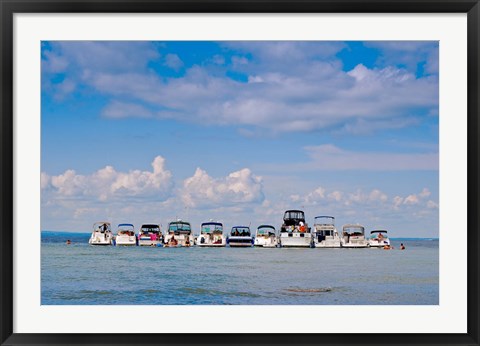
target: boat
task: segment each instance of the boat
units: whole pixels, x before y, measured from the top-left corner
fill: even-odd
[[[137,244],[134,227],[134,225],[129,223],[122,223],[117,226],[117,234],[115,237],[115,242],[116,246],[136,246]]]
[[[163,235],[160,226],[157,224],[143,224],[140,229],[137,237],[139,246],[163,246]]]
[[[365,248],[369,246],[367,239],[365,237],[365,229],[363,225],[357,224],[348,224],[343,226],[342,236],[343,240],[342,247],[349,248]]]
[[[390,239],[389,239],[387,234],[387,230],[374,230],[370,232],[370,236],[368,240],[369,246],[373,248],[379,248],[390,247]]]
[[[226,238],[223,234],[223,224],[219,222],[214,222],[206,222],[201,224],[200,234],[197,238],[196,245],[202,247],[226,247]]]
[[[284,215],[283,219],[283,223],[280,230],[280,236],[279,238],[281,247],[313,247],[313,241],[312,237],[311,230],[308,226],[305,221],[305,216],[303,211],[299,210],[287,210]]]
[[[251,247],[253,244],[253,238],[251,234],[249,226],[236,226],[232,227],[230,235],[227,239],[227,243],[228,243],[230,247]]]
[[[335,226],[335,218],[332,216],[317,216],[315,218],[313,234],[314,244],[315,248],[340,248],[343,240],[339,236],[338,232]]]
[[[278,240],[275,227],[271,225],[261,225],[257,227],[256,234],[254,242],[254,246],[259,247],[266,247],[273,248],[278,246]]]
[[[169,223],[167,233],[164,239],[164,247],[178,247],[182,246],[187,247],[194,245],[194,238],[191,227],[191,223],[183,221],[179,219],[180,220],[174,221]]]
[[[91,236],[89,240],[89,244],[94,245],[104,245],[102,246],[112,245],[113,241],[113,235],[111,229],[111,225],[109,222],[101,221],[103,222],[98,222],[94,223],[93,228],[93,230]]]

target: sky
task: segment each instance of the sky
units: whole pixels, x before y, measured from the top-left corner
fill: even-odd
[[[41,47],[41,230],[90,232],[94,222],[106,220],[114,224],[129,222],[139,228],[142,223],[159,223],[165,229],[170,221],[181,219],[190,222],[197,234],[201,223],[212,220],[223,222],[226,230],[235,225],[271,224],[278,228],[287,209],[304,209],[307,223],[312,227],[316,215],[334,215],[338,230],[346,223],[360,223],[370,230],[387,228],[391,237],[438,237],[439,213],[438,41],[221,41],[174,41],[160,42],[138,41],[43,41]]]

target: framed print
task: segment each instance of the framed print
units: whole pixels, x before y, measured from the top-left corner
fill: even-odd
[[[434,344],[478,345],[478,48],[478,1],[456,2],[234,2],[34,2],[2,1],[2,151],[1,344],[291,344]]]

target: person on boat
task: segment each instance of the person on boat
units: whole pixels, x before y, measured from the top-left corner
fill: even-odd
[[[400,250],[405,250],[405,247],[403,243],[401,243],[400,246]]]
[[[306,232],[305,231],[305,226],[303,222],[304,221],[300,221],[299,225],[300,223],[299,231],[302,233]]]
[[[185,246],[189,247],[191,245],[190,242],[188,235],[185,239]]]
[[[383,235],[384,234],[380,233],[378,235],[378,240],[382,240],[383,239]]]
[[[169,241],[169,245],[171,246],[175,246],[179,243],[178,242],[174,237],[173,234],[172,237]]]

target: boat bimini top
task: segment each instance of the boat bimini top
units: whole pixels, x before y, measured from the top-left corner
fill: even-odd
[[[335,218],[332,216],[317,216],[313,219],[315,219],[315,224],[318,225],[334,225],[335,223]]]
[[[250,236],[250,228],[247,226],[233,226],[231,230],[231,236]]]
[[[123,234],[125,233],[134,231],[134,225],[129,223],[120,223],[122,224],[118,224],[117,228],[118,234]]]
[[[110,222],[102,221],[100,222],[98,222],[94,223],[93,228],[94,231],[99,231],[103,232],[103,225],[106,225],[107,229],[107,231],[111,231],[111,226]]]
[[[301,222],[299,221],[305,222],[305,215],[303,211],[299,210],[287,210],[284,215],[284,221],[295,221],[296,223]]]
[[[222,233],[223,231],[223,224],[218,222],[207,222],[201,224],[201,233]]]
[[[276,231],[274,226],[268,225],[261,225],[257,227],[257,235],[266,235],[270,236],[271,235],[275,235]]]
[[[356,235],[364,235],[365,229],[362,225],[356,224],[347,224],[343,226],[343,234]]]

